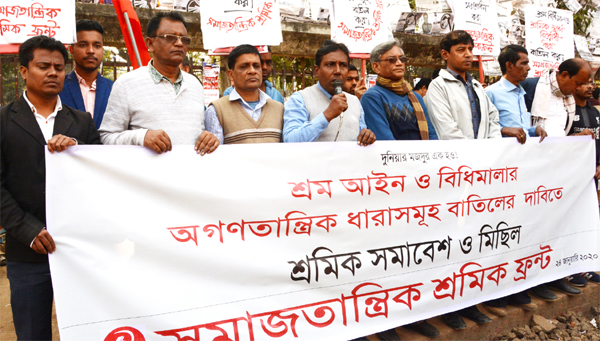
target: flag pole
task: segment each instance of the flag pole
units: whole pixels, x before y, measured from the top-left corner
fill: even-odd
[[[142,66],[140,55],[138,50],[137,45],[129,19],[128,13],[127,12],[123,12],[129,36],[132,42],[134,52],[136,60],[139,66]]]

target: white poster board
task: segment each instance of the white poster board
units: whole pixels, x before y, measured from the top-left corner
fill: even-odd
[[[526,46],[529,52],[530,68],[529,77],[538,77],[542,74],[544,70],[551,68],[556,69],[563,61],[574,57],[573,34],[573,13],[569,11],[545,7],[527,6],[525,10],[526,34]]]
[[[394,39],[388,24],[387,14],[382,0],[373,1],[357,0],[334,0],[333,5],[333,13],[331,17],[331,39],[344,44],[349,48],[351,53],[370,53],[375,46],[379,44]]]
[[[142,334],[147,341],[202,340],[350,340],[518,292],[577,272],[600,270],[600,236],[597,197],[593,180],[595,169],[595,143],[588,137],[529,139],[524,146],[512,139],[436,141],[379,141],[365,148],[353,142],[222,145],[212,154],[200,157],[190,146],[177,146],[161,156],[142,146],[73,146],[63,153],[46,154],[47,183],[47,227],[57,246],[50,260],[61,340],[116,340],[118,331]]]
[[[281,22],[278,2],[274,0],[200,0],[201,10],[201,25],[204,48],[209,49],[237,46],[242,44],[278,46],[282,41]]]
[[[495,0],[453,0],[455,30],[465,30],[470,34],[474,41],[473,55],[490,55],[497,56],[500,51],[500,40],[498,28],[497,8]]]
[[[56,39],[65,44],[70,44],[76,41],[75,22],[75,0],[2,0],[0,3],[0,44],[19,44],[34,36],[41,35],[45,35]]]

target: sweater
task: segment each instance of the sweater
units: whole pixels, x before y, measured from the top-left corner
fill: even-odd
[[[203,90],[201,84],[192,75],[182,72],[183,78],[182,84],[178,94],[176,95],[172,84],[164,79],[157,83],[153,81],[147,67],[142,67],[118,78],[113,87],[102,123],[99,130],[102,142],[106,144],[120,144],[143,145],[145,136],[148,130],[161,130],[166,131],[173,145],[193,145],[204,130],[204,113]]]
[[[421,140],[421,137],[414,110],[407,95],[401,96],[377,84],[369,89],[362,97],[360,101],[365,113],[365,119],[367,126],[376,136],[377,140]],[[429,117],[427,109],[422,98],[419,94],[414,93],[420,103],[425,115],[428,127],[430,140],[437,140],[437,136]]]
[[[217,116],[223,130],[225,144],[244,143],[276,143],[281,142],[281,135],[283,124],[283,104],[268,98],[266,103],[262,108],[259,119],[256,121],[244,110],[238,101],[231,101],[228,95],[210,103],[215,107]]]

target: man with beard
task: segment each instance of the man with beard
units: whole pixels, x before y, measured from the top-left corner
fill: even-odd
[[[184,60],[191,39],[187,35],[187,28],[181,13],[174,11],[166,12],[160,11],[148,22],[146,43],[153,57],[148,66],[139,68],[118,78],[114,85],[100,130],[101,139],[104,144],[124,144],[145,146],[160,154],[171,150],[173,144],[184,144],[193,145],[196,152],[202,155],[213,152],[219,145],[218,138],[204,128],[204,103],[202,86],[194,76],[180,70],[179,66]]]
[[[95,122],[96,128],[100,127],[106,108],[109,96],[113,85],[113,81],[106,79],[100,74],[99,69],[103,59],[103,40],[104,30],[100,23],[86,19],[76,21],[77,40],[69,49],[72,56],[75,62],[75,68],[66,76],[63,90],[60,95],[62,103],[71,107],[91,114]]]
[[[364,80],[361,80],[357,67],[352,64],[349,64],[349,69],[347,78],[343,85],[343,91],[356,96],[360,100],[362,96],[367,90],[365,84]]]
[[[343,44],[328,40],[319,49],[316,54],[314,71],[318,79],[318,83],[293,94],[285,104],[283,138],[284,142],[340,141],[355,141],[362,146],[366,146],[375,142],[375,135],[366,126],[364,119],[364,113],[360,102],[356,96],[341,92],[341,87],[347,76],[349,61],[349,52],[347,47]]]

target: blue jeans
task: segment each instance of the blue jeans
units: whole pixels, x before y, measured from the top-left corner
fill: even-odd
[[[53,292],[49,264],[47,263],[36,263],[7,261],[7,276],[10,282],[11,298],[11,302],[14,324],[18,340],[52,340],[51,318],[52,314]]]

